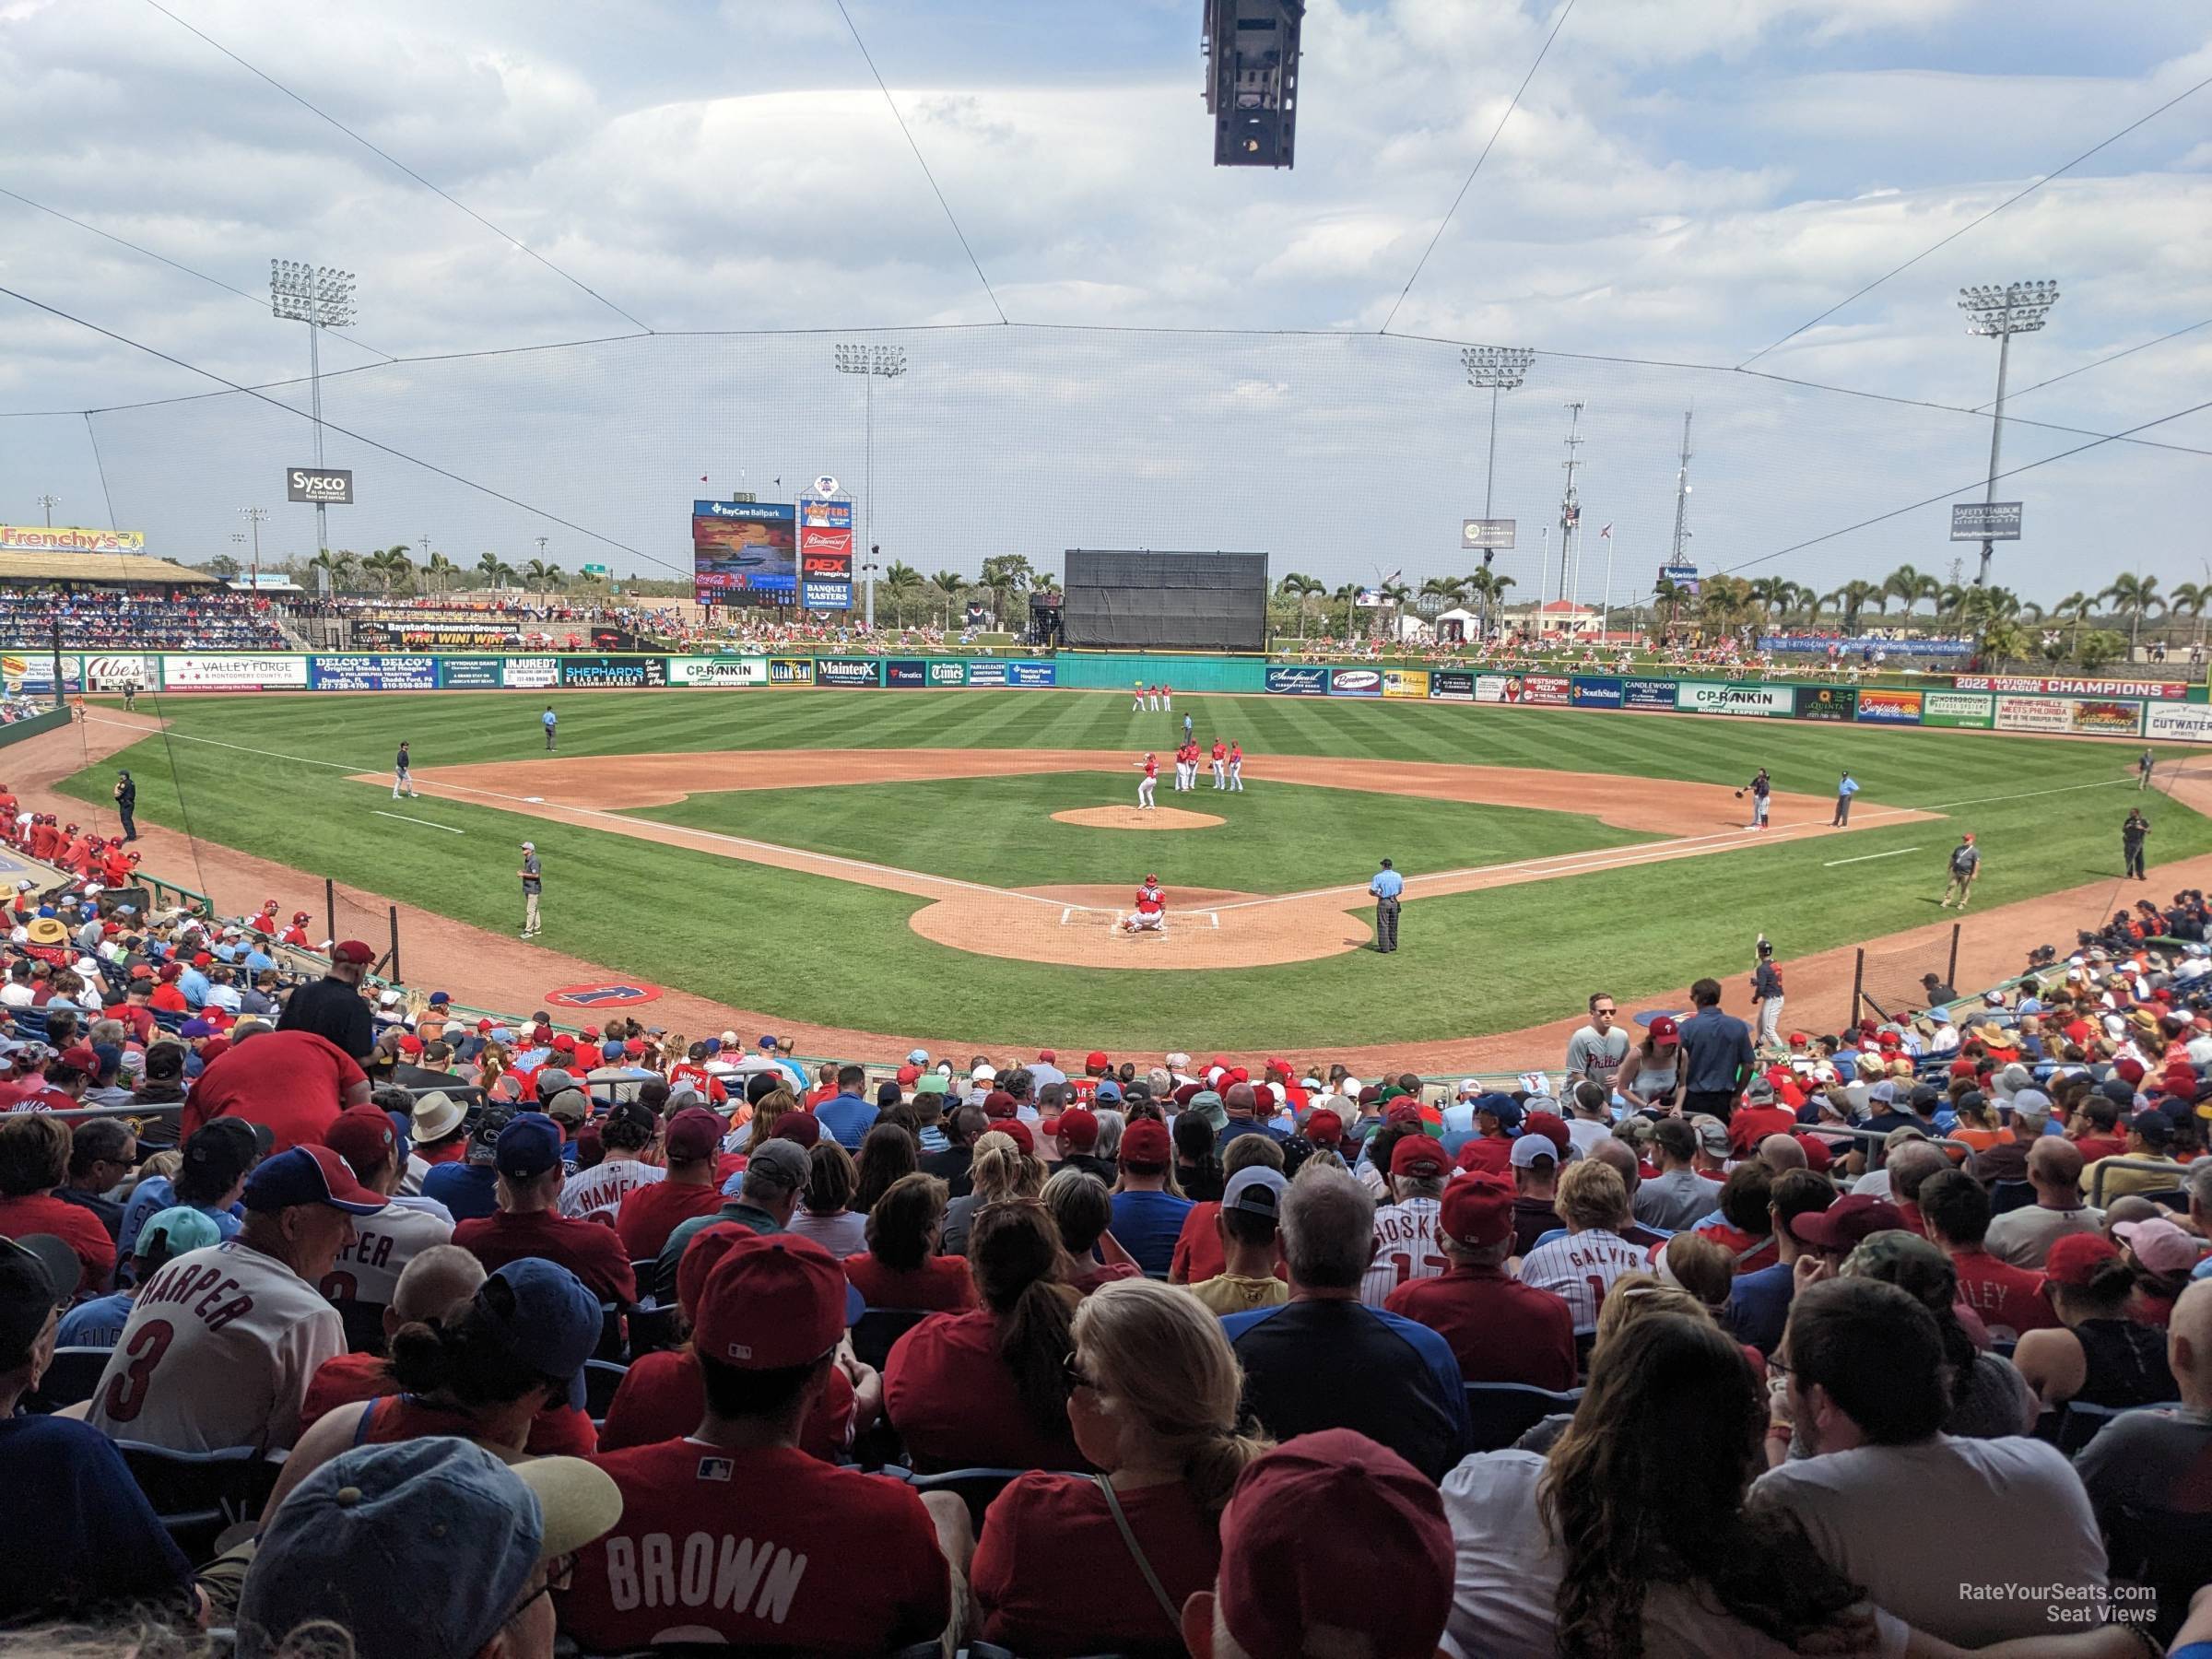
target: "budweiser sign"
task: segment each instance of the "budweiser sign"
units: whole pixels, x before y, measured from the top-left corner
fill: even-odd
[[[807,526],[801,529],[800,549],[802,553],[850,554],[853,547],[853,532],[849,529],[836,529]]]

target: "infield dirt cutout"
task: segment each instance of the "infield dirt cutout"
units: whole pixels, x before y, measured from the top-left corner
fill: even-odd
[[[1144,809],[1130,805],[1061,810],[1050,815],[1053,821],[1082,827],[1128,830],[1187,830],[1212,828],[1227,821],[1218,816],[1170,806]]]
[[[1363,911],[1372,867],[1364,850],[1346,849],[1342,884],[1276,896],[1224,889],[1169,889],[1165,933],[1127,935],[1112,924],[1133,905],[1142,862],[1113,882],[1013,889],[621,814],[703,794],[1081,771],[1128,777],[1132,805],[1053,814],[1059,819],[1115,826],[1182,809],[1136,813],[1130,756],[1119,750],[900,749],[737,751],[549,758],[416,770],[418,791],[660,843],[928,898],[909,922],[922,937],[971,953],[1108,969],[1199,970],[1277,965],[1335,956],[1372,942]],[[1245,778],[1262,792],[1269,782],[1579,814],[1665,840],[1439,872],[1406,872],[1405,900],[1711,854],[1811,835],[1830,836],[1940,816],[1859,800],[1849,829],[1830,830],[1830,799],[1775,793],[1767,830],[1752,830],[1733,786],[1542,770],[1341,758],[1246,757]],[[391,775],[369,773],[355,781],[389,787]]]

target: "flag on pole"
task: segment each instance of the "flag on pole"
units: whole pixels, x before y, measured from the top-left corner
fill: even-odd
[[[1608,522],[1601,529],[1600,535],[1602,539],[1611,539],[1613,525]]]

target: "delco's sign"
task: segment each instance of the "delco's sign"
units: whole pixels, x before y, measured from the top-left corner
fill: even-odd
[[[288,501],[329,504],[353,504],[353,473],[347,469],[296,468],[287,472]]]

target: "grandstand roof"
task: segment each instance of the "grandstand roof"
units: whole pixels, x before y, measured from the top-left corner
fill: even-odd
[[[150,585],[192,584],[220,587],[219,580],[205,572],[148,556],[111,553],[59,553],[0,552],[0,585],[15,582],[92,582]]]

